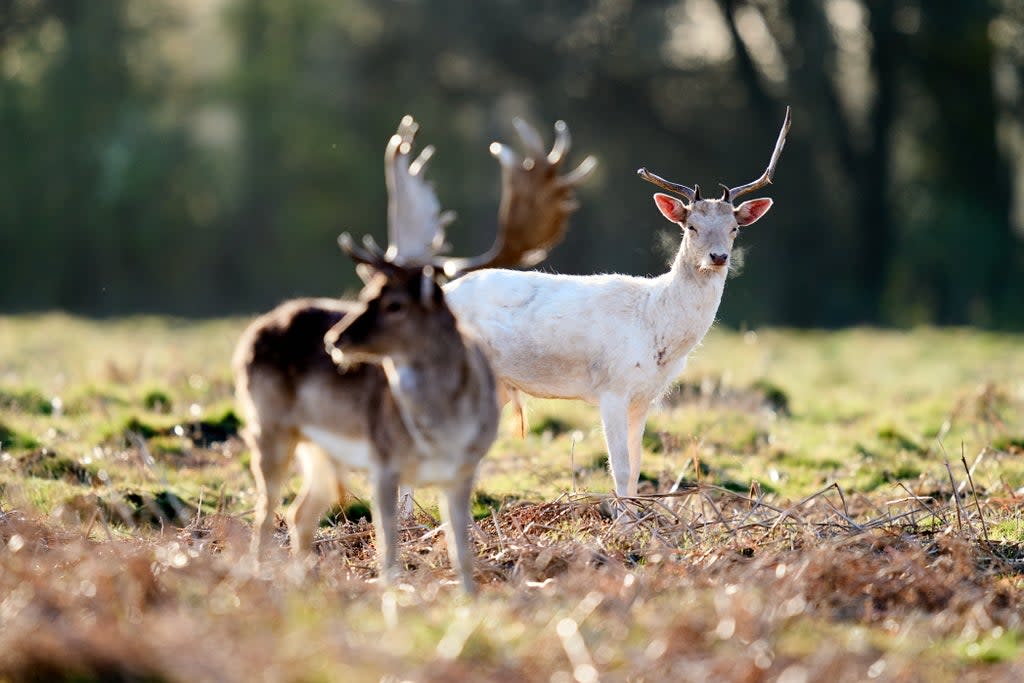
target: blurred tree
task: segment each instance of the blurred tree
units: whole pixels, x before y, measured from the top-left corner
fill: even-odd
[[[744,183],[763,169],[786,104],[794,105],[794,127],[770,194],[777,201],[770,220],[743,234],[751,253],[744,276],[730,282],[721,315],[732,324],[966,323],[1020,327],[1024,321],[1024,246],[1011,221],[1011,204],[1024,164],[1007,164],[1008,149],[1024,149],[1020,97],[1024,58],[1013,36],[1024,36],[1024,14],[1009,0],[954,4],[938,13],[921,0],[718,0],[426,1],[131,0],[85,3],[66,0],[0,0],[0,310],[56,308],[103,314],[150,310],[199,315],[258,310],[295,294],[331,294],[356,286],[354,275],[333,244],[338,231],[384,233],[383,145],[401,116],[412,112],[423,125],[422,140],[439,148],[430,172],[443,203],[461,216],[450,232],[456,252],[482,251],[493,238],[500,174],[485,150],[491,139],[513,140],[512,117],[525,116],[550,137],[550,122],[567,119],[580,151],[597,153],[603,165],[581,194],[582,208],[547,267],[569,272],[660,272],[679,234],[650,205],[651,188],[633,176],[641,164],[686,183]]]

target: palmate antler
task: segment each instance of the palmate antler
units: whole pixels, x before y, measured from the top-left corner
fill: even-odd
[[[545,152],[543,142],[538,132],[521,119],[515,119],[514,124],[528,154],[523,159],[511,148],[496,142],[490,145],[490,153],[497,158],[502,168],[502,197],[499,209],[499,232],[491,249],[476,258],[447,259],[442,266],[448,277],[486,267],[530,267],[545,259],[550,250],[564,239],[569,217],[578,207],[573,189],[588,176],[597,165],[596,157],[588,156],[570,173],[559,177],[559,172],[571,145],[568,127],[562,120],[555,123],[555,141],[550,152]]]
[[[442,212],[434,189],[424,178],[425,167],[434,150],[429,145],[411,162],[413,143],[418,126],[410,116],[405,116],[389,142],[385,157],[385,172],[389,195],[389,246],[385,252],[371,238],[365,237],[361,248],[346,234],[338,238],[343,250],[358,261],[374,265],[418,266],[431,265],[450,279],[470,271],[490,267],[529,267],[543,260],[549,251],[564,238],[569,216],[578,208],[573,189],[596,167],[596,159],[589,155],[576,169],[565,175],[558,175],[570,146],[569,128],[561,120],[555,124],[556,139],[550,152],[545,152],[540,134],[519,118],[513,122],[528,154],[521,158],[511,147],[495,142],[489,148],[501,165],[503,186],[497,238],[491,248],[482,255],[467,258],[445,257],[445,228],[455,216],[450,212]]]

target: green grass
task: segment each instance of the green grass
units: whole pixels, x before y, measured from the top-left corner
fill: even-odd
[[[703,491],[646,508],[659,522],[627,533],[608,524],[598,502],[612,488],[597,410],[581,403],[531,400],[526,439],[514,435],[510,415],[480,472],[473,508],[482,596],[469,607],[441,578],[451,578],[441,533],[423,537],[438,519],[434,491],[418,491],[419,526],[406,531],[407,587],[384,593],[372,582],[374,563],[365,477],[352,477],[353,497],[324,516],[318,564],[304,573],[283,559],[260,578],[240,570],[256,496],[233,404],[229,361],[244,319],[191,322],[149,317],[95,322],[59,315],[0,318],[0,590],[2,619],[0,651],[66,663],[62,676],[95,681],[129,669],[141,679],[379,680],[383,677],[440,680],[588,680],[590,666],[607,679],[746,678],[791,676],[955,680],[967,674],[1000,679],[1021,661],[1024,536],[1019,490],[1024,488],[1024,337],[964,330],[714,331],[692,357],[678,387],[648,417],[641,490],[650,494],[700,482]],[[834,483],[839,487],[763,527],[753,523],[766,509],[744,500],[751,487],[779,512]],[[18,657],[0,654],[0,678],[18,679]],[[46,610],[58,610],[69,626],[60,634],[44,628]],[[893,522],[858,532],[854,526],[894,514]],[[951,507],[950,473],[967,494]],[[971,467],[976,499],[968,486],[961,455]]]

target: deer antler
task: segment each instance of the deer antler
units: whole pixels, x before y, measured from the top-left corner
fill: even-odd
[[[546,152],[540,134],[520,118],[513,122],[528,155],[522,159],[512,148],[496,142],[491,144],[490,151],[502,166],[502,198],[499,210],[499,233],[494,243],[488,251],[478,257],[441,259],[439,263],[447,277],[452,278],[469,271],[490,267],[529,267],[543,260],[549,251],[564,238],[569,216],[579,207],[574,196],[574,188],[593,171],[597,163],[593,156],[586,157],[573,171],[560,177],[559,172],[572,143],[568,127],[562,120],[555,123],[555,142],[550,152]]]
[[[721,200],[731,202],[738,197],[761,188],[771,183],[775,168],[782,151],[791,123],[791,108],[787,106],[784,121],[772,155],[767,168],[760,178],[750,183],[732,188],[721,185],[723,192]],[[641,178],[661,188],[686,197],[691,202],[701,200],[699,186],[693,188],[668,181],[650,172],[645,168],[641,168],[636,172]]]
[[[695,201],[696,193],[694,189],[687,186],[671,182],[663,178],[648,171],[645,166],[637,170],[637,174],[643,179],[670,192],[684,196],[691,202]]]
[[[407,114],[400,122],[397,132],[389,140],[385,154],[385,177],[389,196],[388,221],[389,246],[387,252],[388,260],[398,264],[427,263],[445,248],[445,227],[455,218],[452,212],[441,212],[441,205],[433,188],[424,178],[425,169],[434,152],[433,146],[426,146],[415,159],[410,162],[415,136],[420,126]],[[372,250],[377,246],[372,241],[366,245]]]
[[[432,265],[450,279],[469,271],[489,267],[517,266],[528,267],[544,259],[550,249],[563,239],[570,214],[578,208],[573,189],[596,167],[596,159],[589,155],[574,171],[560,177],[559,172],[571,144],[568,128],[561,120],[555,124],[556,139],[550,152],[545,152],[540,134],[521,119],[513,122],[528,154],[524,159],[506,145],[491,143],[490,150],[502,166],[503,189],[499,215],[499,233],[493,246],[484,254],[470,258],[452,258],[438,256],[446,249],[444,229],[454,218],[453,212],[442,212],[439,201],[431,185],[423,178],[426,165],[433,153],[433,147],[427,146],[413,162],[410,158],[418,126],[411,116],[405,116],[388,143],[385,156],[385,173],[389,197],[389,246],[385,252],[370,236],[365,236],[361,247],[346,233],[339,237],[339,245],[353,260],[376,268]]]
[[[724,194],[724,198],[730,202],[738,197],[761,188],[771,183],[775,168],[784,146],[791,123],[791,108],[787,105],[784,121],[767,168],[763,174],[756,180],[747,184],[731,188]]]

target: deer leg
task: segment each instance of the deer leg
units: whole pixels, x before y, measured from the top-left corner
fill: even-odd
[[[259,561],[267,551],[272,539],[275,511],[280,501],[280,495],[288,470],[295,444],[294,438],[290,433],[264,428],[254,435],[247,431],[245,436],[251,450],[251,461],[250,466],[256,483],[257,497],[254,520],[254,528],[250,548],[250,555],[253,560]]]
[[[288,516],[292,554],[296,557],[304,557],[311,553],[316,530],[322,514],[337,498],[342,489],[339,485],[334,467],[326,459],[324,455],[317,447],[307,443],[301,443],[294,449],[301,468],[303,479],[302,487],[289,511]]]
[[[512,403],[516,418],[516,430],[520,438],[525,438],[528,426],[525,410],[525,404],[522,392],[499,381],[496,386],[498,403],[499,409],[503,408],[508,402]]]
[[[473,554],[469,543],[470,501],[473,479],[472,475],[446,489],[441,508],[442,521],[448,524],[446,538],[451,565],[458,573],[464,592],[468,595],[475,595],[476,587],[473,577]]]
[[[617,496],[628,496],[635,492],[635,486],[630,487],[631,475],[629,444],[628,404],[625,398],[619,395],[607,394],[600,398],[599,405],[609,457],[609,465]]]
[[[377,467],[372,475],[374,494],[371,501],[372,514],[375,529],[378,558],[381,566],[380,575],[380,582],[385,585],[390,585],[398,575],[397,503],[399,478],[397,472],[383,467]]]
[[[638,404],[634,404],[630,406],[628,414],[628,445],[630,477],[628,485],[629,496],[636,496],[638,489],[638,483],[641,471],[641,462],[643,450],[642,439],[646,425],[646,418],[650,404],[645,402]]]

